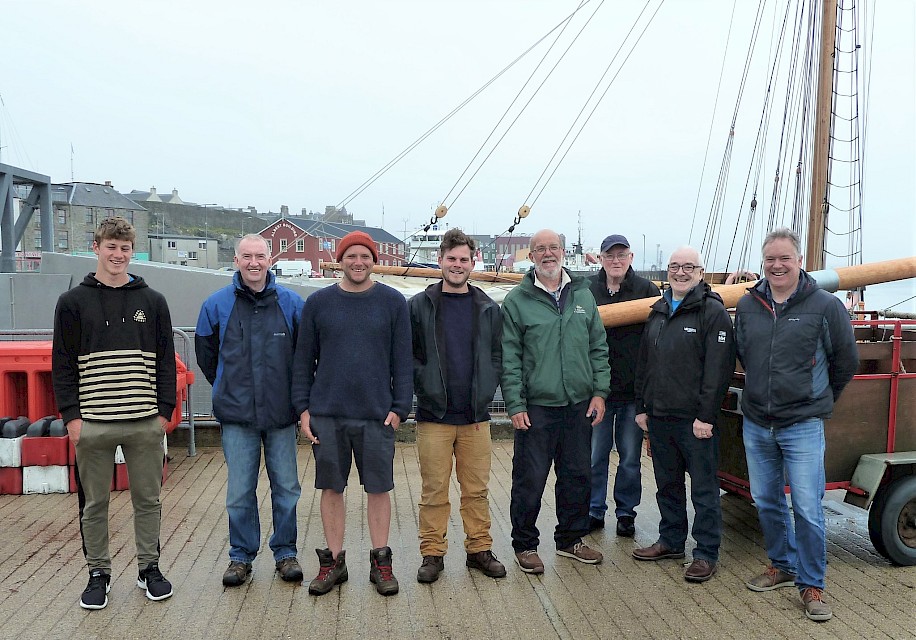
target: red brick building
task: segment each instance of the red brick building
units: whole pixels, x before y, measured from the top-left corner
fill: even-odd
[[[404,262],[405,254],[404,243],[393,235],[380,228],[346,224],[322,222],[313,220],[296,220],[292,218],[279,219],[258,233],[267,240],[272,263],[281,260],[311,260],[313,270],[317,271],[321,262],[335,262],[336,243],[348,233],[357,230],[367,233],[376,243],[380,265],[399,266]]]

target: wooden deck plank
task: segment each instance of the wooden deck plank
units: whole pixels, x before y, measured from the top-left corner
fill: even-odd
[[[835,608],[835,619],[819,626],[806,620],[794,588],[757,595],[742,584],[766,565],[754,506],[732,496],[723,496],[723,539],[719,574],[707,584],[693,585],[682,579],[683,562],[643,563],[631,559],[631,549],[656,541],[658,517],[650,458],[642,458],[644,488],[634,540],[617,538],[610,515],[607,528],[588,536],[588,542],[605,553],[604,564],[590,567],[555,555],[552,538],[555,522],[554,478],[549,479],[539,519],[545,575],[532,577],[518,570],[510,541],[511,441],[495,441],[490,488],[494,553],[507,565],[508,577],[495,581],[465,567],[464,534],[458,509],[459,486],[453,478],[445,570],[436,584],[420,585],[415,578],[420,561],[417,527],[420,480],[415,445],[397,445],[390,544],[401,593],[388,599],[378,595],[368,580],[369,535],[365,519],[365,498],[354,469],[346,495],[346,545],[350,581],[322,598],[309,596],[305,587],[318,570],[313,549],[324,546],[319,494],[314,489],[314,465],[309,446],[300,446],[299,558],[306,576],[303,586],[286,584],[276,575],[267,541],[271,533],[267,473],[261,468],[258,499],[263,545],[252,580],[238,589],[223,589],[220,578],[228,562],[228,523],[225,511],[226,470],[221,450],[202,448],[194,459],[174,449],[170,476],[163,490],[162,565],[177,594],[165,603],[149,602],[137,587],[132,512],[128,492],[113,494],[110,513],[113,580],[108,609],[90,613],[79,608],[77,602],[86,579],[73,495],[0,496],[0,638],[208,638],[381,637],[425,640],[471,638],[720,638],[916,638],[916,568],[893,567],[875,553],[868,539],[865,513],[828,500],[828,598]]]

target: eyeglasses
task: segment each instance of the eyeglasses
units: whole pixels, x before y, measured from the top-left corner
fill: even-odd
[[[669,264],[667,268],[669,273],[676,274],[679,270],[683,270],[684,274],[691,274],[698,268],[702,269],[702,267],[698,265],[690,264],[684,264],[682,265],[673,263]]]
[[[552,244],[548,246],[539,246],[534,248],[531,252],[534,254],[543,254],[548,251],[552,253],[558,252],[563,248],[559,245],[555,244]]]
[[[606,260],[611,261],[617,260],[615,261],[623,262],[629,258],[631,254],[630,252],[620,252],[622,253],[610,254],[601,254]]]

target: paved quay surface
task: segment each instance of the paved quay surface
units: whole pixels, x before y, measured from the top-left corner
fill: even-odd
[[[683,561],[637,562],[630,557],[631,549],[655,542],[658,520],[650,458],[643,457],[644,490],[635,540],[616,538],[612,527],[586,538],[605,553],[605,562],[595,568],[553,555],[554,499],[551,478],[539,521],[546,572],[541,576],[524,575],[514,562],[510,541],[509,505],[512,441],[495,441],[491,485],[494,553],[507,564],[508,577],[497,581],[465,569],[456,484],[453,479],[450,548],[441,579],[432,585],[418,585],[417,505],[420,487],[416,447],[400,443],[396,451],[391,543],[401,594],[384,599],[368,582],[369,535],[364,516],[365,500],[354,474],[347,498],[346,550],[350,581],[323,597],[309,596],[305,587],[283,583],[275,573],[265,530],[263,547],[251,581],[237,589],[223,589],[220,576],[228,563],[228,527],[225,509],[226,468],[220,448],[200,448],[193,459],[183,449],[171,448],[170,476],[163,490],[162,567],[176,592],[167,602],[149,602],[137,585],[129,492],[113,493],[111,508],[112,589],[108,608],[87,613],[77,603],[88,577],[81,551],[75,495],[0,496],[0,638],[238,639],[323,638],[460,639],[717,638],[916,638],[916,567],[895,568],[875,553],[868,539],[865,512],[841,503],[841,494],[830,493],[825,505],[828,522],[828,600],[836,611],[832,621],[820,624],[806,620],[795,588],[760,594],[745,589],[744,581],[764,568],[765,557],[755,511],[749,503],[732,496],[722,496],[724,528],[719,575],[698,586],[682,580]],[[299,459],[303,493],[299,508],[299,556],[308,580],[318,571],[314,547],[324,546],[310,447],[299,446]],[[261,468],[261,522],[271,522],[266,474]]]

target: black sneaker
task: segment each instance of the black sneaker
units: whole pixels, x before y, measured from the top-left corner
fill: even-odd
[[[160,570],[157,562],[152,562],[146,568],[140,571],[137,583],[138,588],[145,589],[147,598],[154,601],[160,601],[168,598],[173,595],[172,585],[163,575]]]
[[[85,609],[94,610],[102,609],[106,607],[108,603],[108,599],[107,595],[110,591],[110,575],[105,573],[99,569],[90,570],[90,578],[88,584],[81,597],[80,602],[80,606]]]
[[[619,537],[634,537],[635,533],[635,518],[632,516],[621,516],[617,518],[616,532]]]
[[[397,594],[399,590],[399,585],[397,579],[393,576],[391,550],[388,546],[370,550],[370,571],[369,576],[370,582],[376,584],[376,589],[379,594],[387,596]]]

